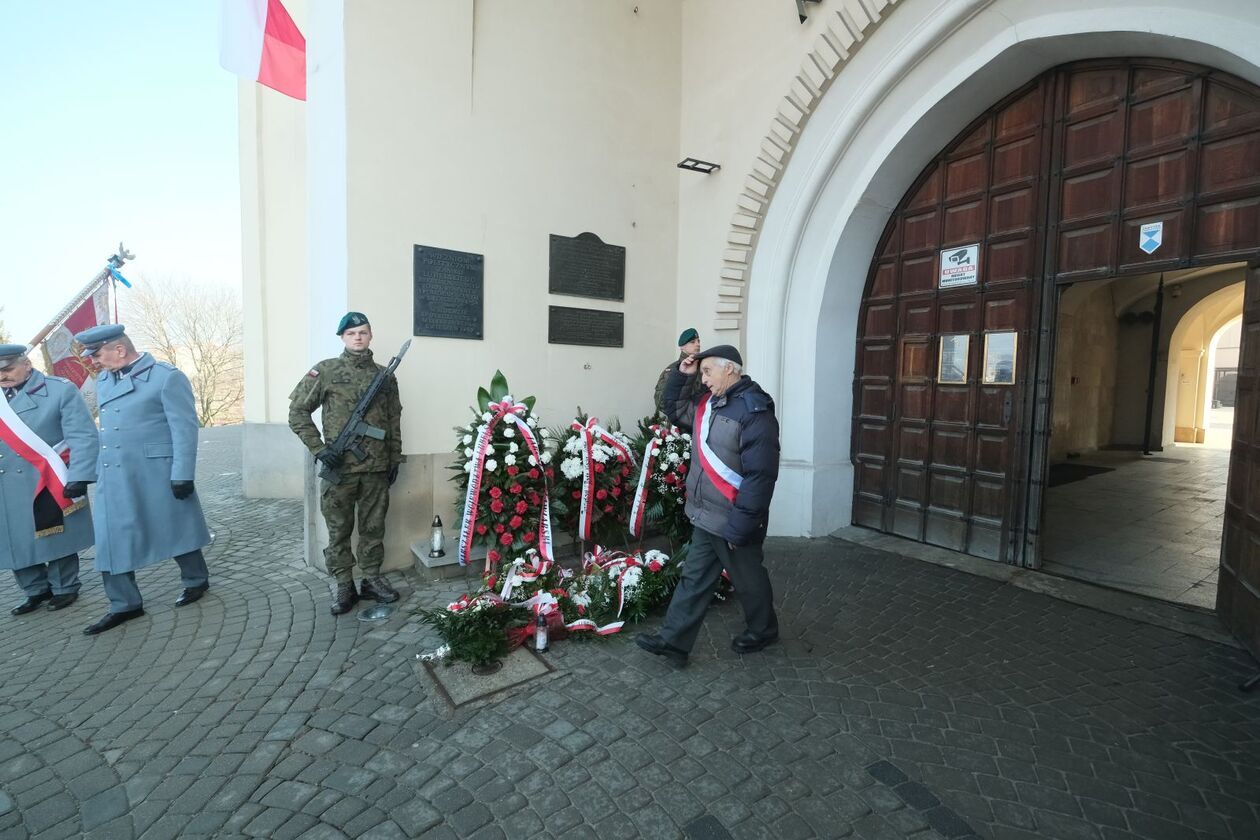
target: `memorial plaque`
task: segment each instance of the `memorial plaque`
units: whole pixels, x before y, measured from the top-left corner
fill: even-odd
[[[484,260],[483,255],[416,245],[414,251],[413,335],[473,339],[483,339],[483,300]]]
[[[573,238],[554,234],[550,235],[549,293],[623,301],[625,294],[625,247],[605,244],[596,234],[585,232]]]
[[[548,343],[606,347],[624,347],[624,313],[590,309],[549,306]]]

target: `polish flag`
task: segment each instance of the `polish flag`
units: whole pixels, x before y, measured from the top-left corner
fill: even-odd
[[[306,41],[280,0],[221,0],[220,31],[220,63],[226,69],[243,78],[253,80],[298,100],[306,100]]]
[[[76,351],[73,336],[77,333],[95,326],[110,323],[109,310],[109,284],[104,282],[54,330],[42,341],[48,368],[53,374],[70,380],[79,388],[90,408],[95,412],[96,400],[94,370],[87,359],[82,359]]]

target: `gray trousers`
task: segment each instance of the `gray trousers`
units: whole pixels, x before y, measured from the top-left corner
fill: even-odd
[[[80,562],[77,552],[54,560],[46,564],[40,564],[12,571],[17,583],[28,597],[36,597],[50,591],[55,595],[64,595],[77,593],[80,588],[79,572]]]
[[[142,597],[136,582],[134,572],[116,573],[102,572],[104,590],[109,600],[111,613],[121,613],[141,608],[143,604]],[[193,589],[208,586],[208,569],[201,549],[174,557],[180,568],[182,584],[185,589]]]
[[[688,651],[692,649],[723,568],[728,572],[744,611],[747,631],[761,637],[779,630],[774,609],[772,587],[763,563],[763,553],[761,544],[738,547],[732,551],[722,537],[695,527],[680,581],[669,605],[664,623],[659,633],[661,638],[675,647]]]

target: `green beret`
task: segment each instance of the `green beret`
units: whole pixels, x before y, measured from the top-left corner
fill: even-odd
[[[370,326],[367,316],[360,312],[351,311],[342,317],[337,327],[336,333],[339,337],[348,329],[367,325]]]
[[[678,346],[681,347],[690,342],[699,338],[698,331],[694,328],[687,328],[680,334],[678,341]]]

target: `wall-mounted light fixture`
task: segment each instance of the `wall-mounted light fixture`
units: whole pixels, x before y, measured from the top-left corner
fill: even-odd
[[[796,4],[800,23],[804,24],[807,19],[807,14],[805,4],[805,2],[815,2],[813,3],[821,2],[821,0],[796,0]]]
[[[720,169],[721,165],[689,157],[677,164],[678,168],[702,173],[703,174],[709,174]]]

